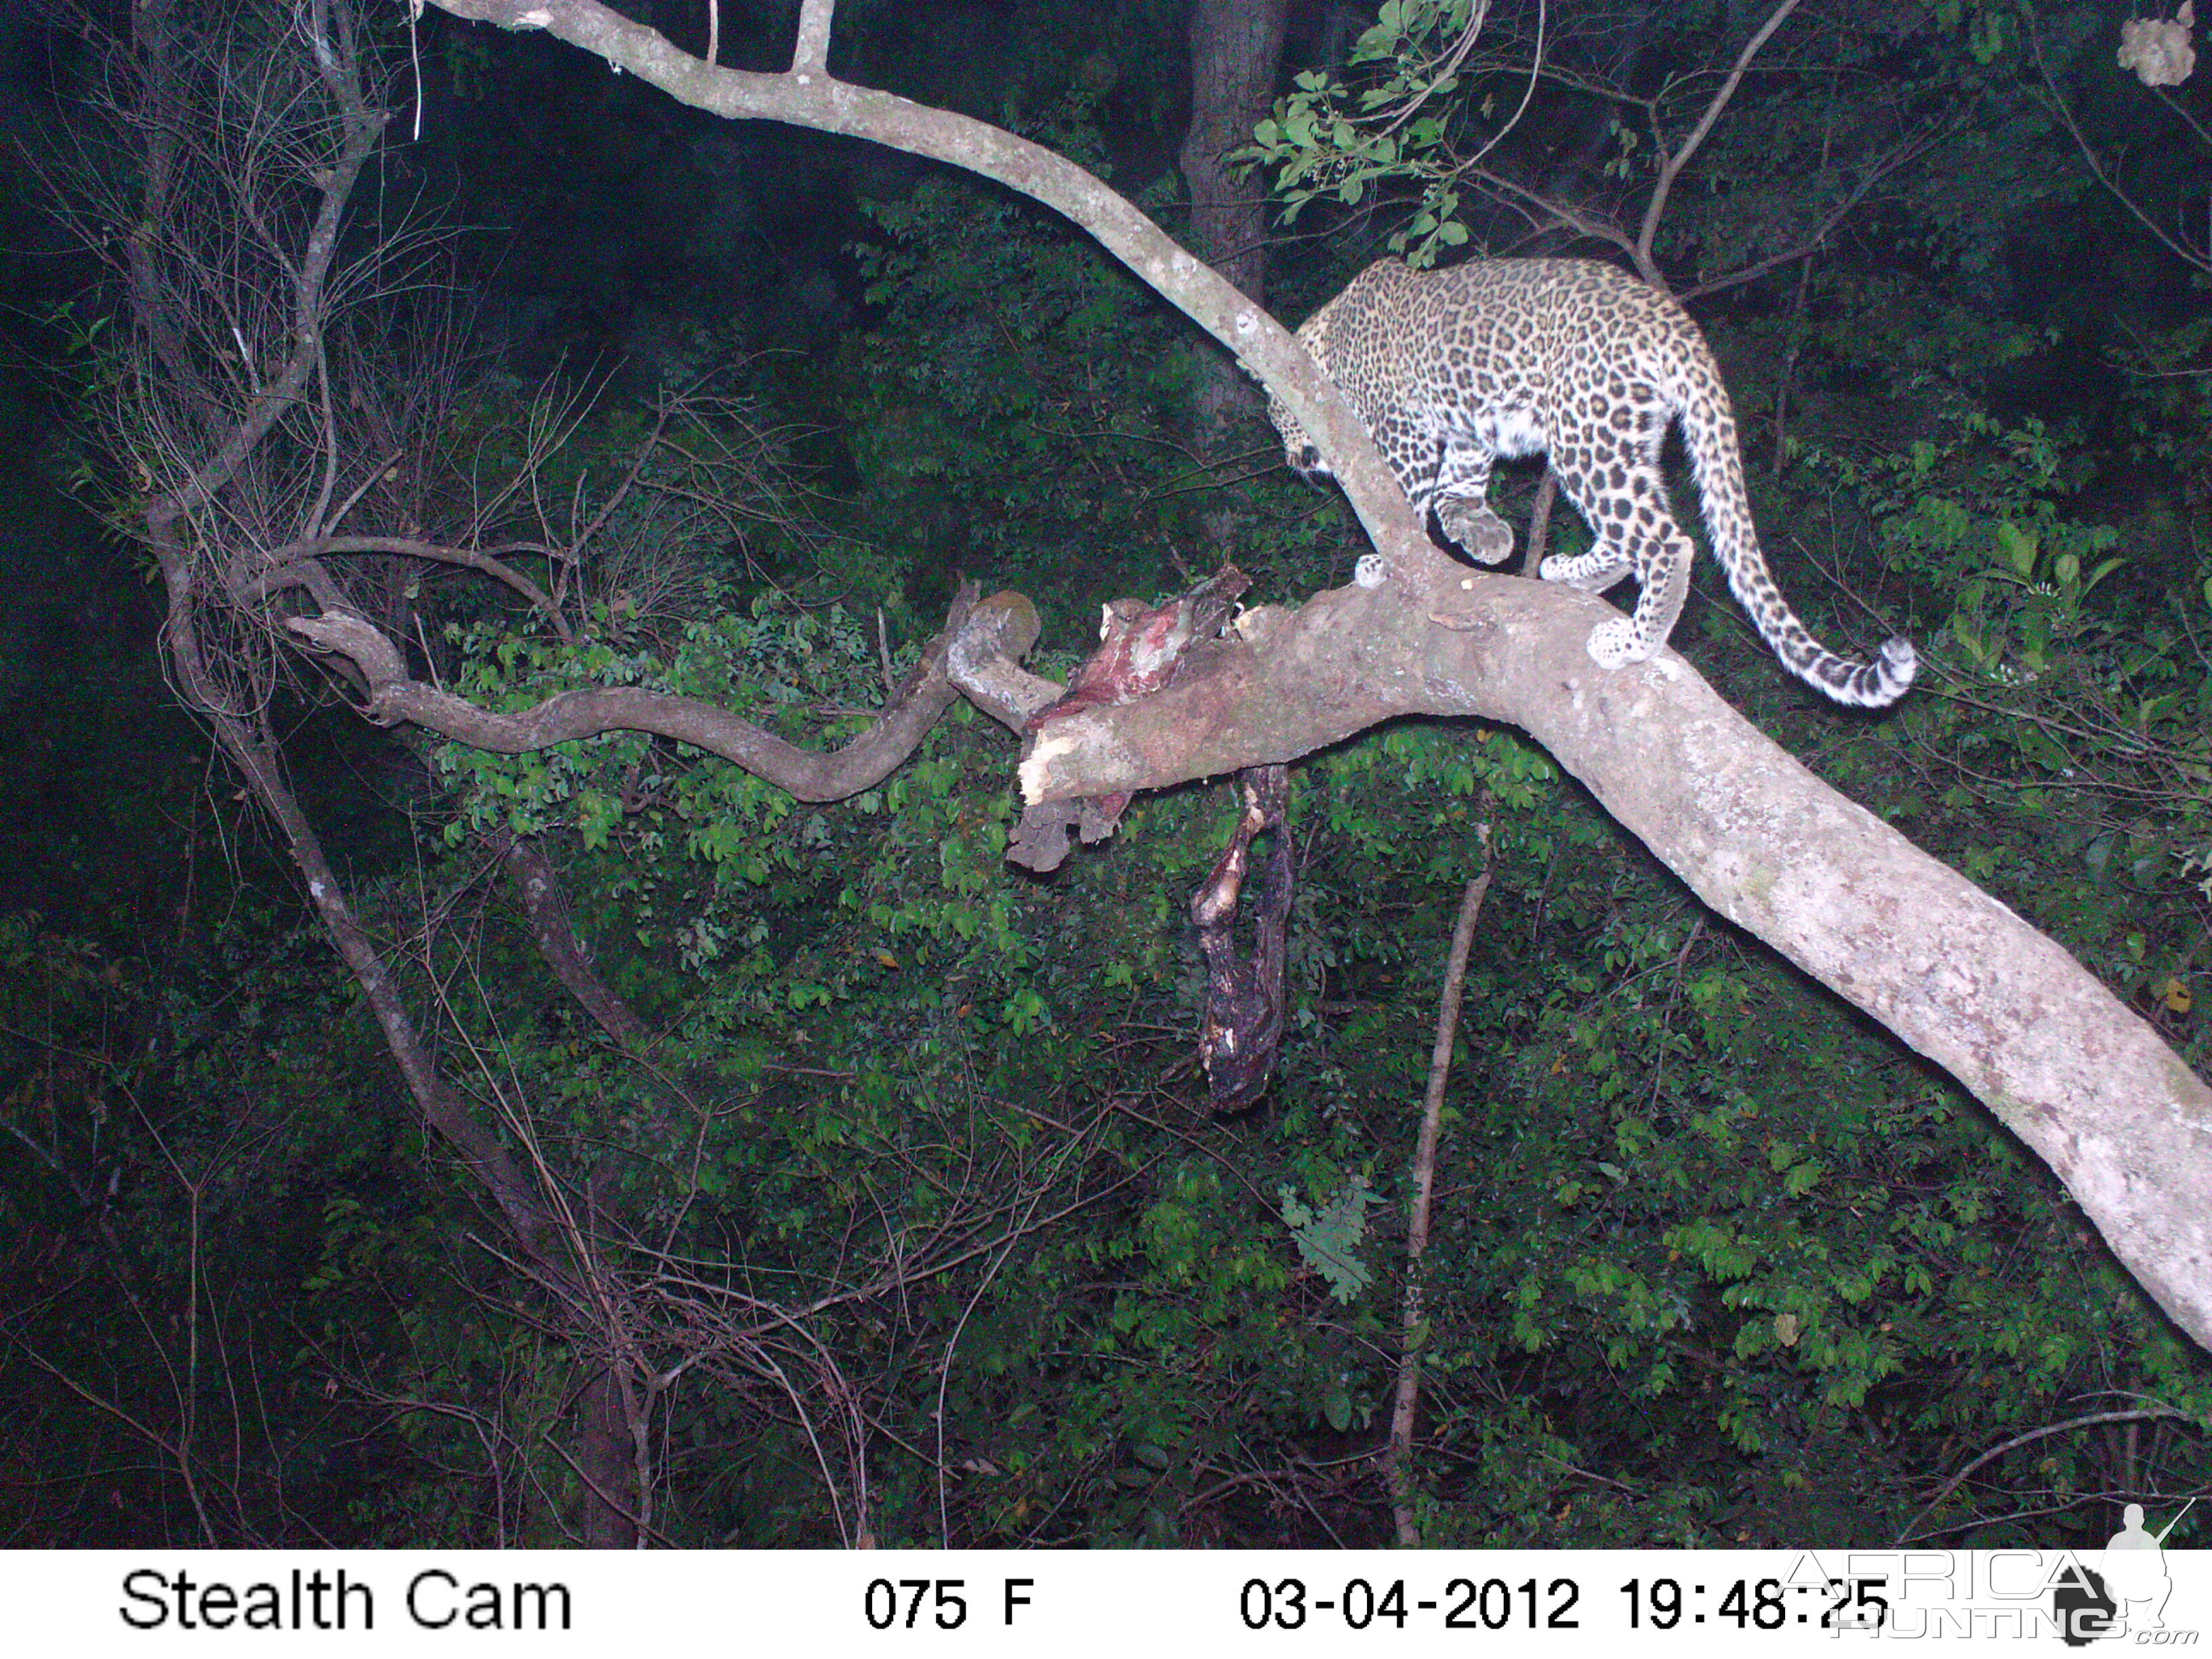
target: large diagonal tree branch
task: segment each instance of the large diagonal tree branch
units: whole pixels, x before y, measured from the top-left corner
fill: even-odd
[[[982,174],[1065,214],[1218,341],[1280,398],[1328,454],[1370,540],[1403,574],[1440,590],[1453,586],[1460,568],[1435,551],[1359,422],[1303,348],[1252,300],[1177,244],[1130,202],[1081,166],[985,122],[838,80],[828,74],[818,54],[834,9],[828,0],[806,0],[800,25],[799,56],[791,72],[770,75],[717,67],[684,52],[658,32],[592,0],[434,0],[446,12],[512,28],[542,28],[647,82],[685,104],[733,119],[766,119],[862,138]]]
[[[1485,579],[1491,625],[1475,629],[1439,628],[1390,601],[1389,589],[1336,589],[1297,610],[1248,612],[1240,639],[1211,647],[1207,671],[1139,703],[1088,710],[1053,723],[1021,770],[1031,801],[1148,788],[1301,756],[1385,720],[1411,714],[1481,717],[1522,727],[1709,904],[1771,945],[1953,1074],[2055,1170],[2129,1270],[2198,1342],[2212,1347],[2212,1093],[2156,1034],[2055,942],[1814,775],[1735,712],[1674,653],[1618,672],[1598,668],[1583,645],[1602,602],[1511,578]]]
[[[711,67],[592,0],[436,0],[456,15],[550,31],[693,105],[734,118],[771,118],[873,140],[981,173],[1065,212],[1260,374],[1328,454],[1391,574],[1381,585],[1322,593],[1299,611],[1252,612],[1237,639],[1195,649],[1186,682],[1134,703],[1091,708],[1054,722],[1021,770],[1031,802],[1113,793],[1292,759],[1391,717],[1416,714],[1485,716],[1527,729],[1701,896],[1951,1071],[2057,1170],[2128,1268],[2199,1342],[2212,1347],[2212,1093],[2151,1030],[2054,943],[1825,785],[1727,708],[1674,653],[1614,673],[1596,667],[1585,646],[1603,602],[1550,585],[1468,574],[1430,550],[1362,429],[1294,342],[1225,282],[1177,248],[1127,202],[1069,162],[983,124],[836,81],[824,69],[830,0],[807,0],[800,39],[814,43],[789,75],[750,74]]]

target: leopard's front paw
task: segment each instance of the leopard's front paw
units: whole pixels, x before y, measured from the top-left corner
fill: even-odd
[[[1437,505],[1437,520],[1445,536],[1480,564],[1492,565],[1504,562],[1513,552],[1513,534],[1510,526],[1479,498],[1446,497]]]

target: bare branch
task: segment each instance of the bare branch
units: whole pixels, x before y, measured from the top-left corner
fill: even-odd
[[[259,599],[288,568],[331,556],[370,554],[407,557],[478,570],[510,588],[542,614],[564,641],[574,636],[556,603],[533,581],[503,562],[502,555],[526,553],[552,558],[562,556],[554,550],[537,542],[511,542],[484,549],[448,546],[406,537],[364,535],[322,537],[293,543],[270,550],[261,561],[269,570],[258,588],[240,579],[233,590],[242,601]]]
[[[1614,225],[1557,198],[1540,193],[1493,170],[1476,167],[1468,177],[1495,198],[1522,212],[1538,232],[1555,228],[1538,221],[1536,215],[1548,216],[1556,224],[1587,239],[1612,244],[1638,264],[1638,275],[1653,286],[1666,289],[1663,276],[1629,237]]]
[[[2191,246],[2153,218],[2122,186],[2100,158],[2076,122],[2045,61],[2038,21],[2033,7],[2023,7],[2026,32],[2049,105],[2076,146],[2083,161],[2099,184],[2171,254],[2201,272],[2212,274],[2212,238],[2203,248]]]
[[[1416,1548],[1421,1540],[1413,1519],[1411,1456],[1420,1384],[1420,1354],[1425,1346],[1423,1261],[1428,1243],[1443,1107],[1461,1010],[1466,971],[1476,926],[1492,874],[1488,823],[1476,825],[1482,867],[1465,888],[1449,945],[1440,995],[1436,1032],[1413,1164],[1407,1238],[1407,1261],[1401,1320],[1401,1350],[1391,1431],[1384,1457],[1399,1545]]]
[[[2087,1413],[2041,1426],[2012,1437],[1973,1459],[1945,1481],[1912,1519],[1899,1532],[1898,1540],[1899,1547],[1911,1540],[1919,1522],[1975,1472],[2009,1451],[2051,1436],[2111,1423],[2166,1420],[2191,1421],[2188,1413],[2167,1406]]]
[[[1802,259],[1820,247],[1836,227],[1883,180],[1960,130],[1955,123],[1937,132],[1894,148],[1869,167],[1863,178],[1820,221],[1814,230],[1782,252],[1741,268],[1678,290],[1676,297],[1684,301],[1742,285],[1792,262]]]
[[[1750,62],[1798,5],[1800,0],[1783,0],[1741,50],[1725,80],[1708,104],[1699,121],[1680,146],[1662,162],[1635,243],[1639,270],[1651,265],[1653,242],[1675,179],[1699,149],[1740,84]]]
[[[342,610],[289,620],[287,628],[316,650],[340,656],[351,664],[369,689],[365,714],[386,725],[404,721],[489,751],[516,755],[615,731],[642,732],[680,741],[722,757],[808,801],[840,800],[873,787],[906,758],[959,692],[946,673],[947,659],[965,637],[972,654],[985,640],[994,653],[1008,649],[1006,607],[976,604],[972,585],[956,601],[945,629],[930,643],[902,694],[893,700],[867,732],[837,750],[825,753],[800,749],[711,702],[634,687],[597,687],[562,693],[519,714],[496,714],[408,677],[401,653],[381,632],[356,613]],[[1018,657],[1034,640],[1034,632],[1010,653]]]

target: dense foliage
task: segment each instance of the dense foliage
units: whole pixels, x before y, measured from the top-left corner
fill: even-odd
[[[1445,1116],[1417,1477],[1433,1544],[1835,1544],[1917,1538],[1978,1545],[2103,1540],[2124,1501],[2168,1504],[2212,1484],[2212,1368],[2102,1250],[2059,1184],[1948,1079],[1706,912],[1516,734],[1444,726],[1393,726],[1294,771],[1291,1029],[1275,1089],[1258,1110],[1214,1119],[1193,1063],[1202,977],[1183,910],[1233,812],[1224,789],[1190,787],[1131,806],[1119,833],[1040,882],[1002,862],[1015,811],[1005,733],[961,708],[880,788],[810,806],[684,747],[633,735],[502,757],[457,746],[375,746],[295,709],[316,796],[360,819],[344,841],[357,904],[405,977],[447,1067],[605,1246],[637,1376],[654,1382],[652,1527],[682,1544],[1374,1544],[1390,1535],[1375,1462],[1397,1361],[1408,1164],[1451,921],[1486,823],[1495,849]],[[2212,963],[2212,568],[2202,272],[2145,247],[2041,94],[2017,9],[1943,4],[1910,27],[1826,20],[1823,105],[1782,73],[1747,83],[1653,246],[1685,290],[1792,245],[1855,169],[1902,153],[1809,256],[1698,307],[1736,390],[1756,507],[1784,586],[1839,641],[1906,625],[1930,665],[1925,688],[1881,720],[1820,703],[1782,675],[1717,581],[1675,643],[1808,764],[2051,933],[2156,1023],[2202,1073],[2212,1032],[2196,1001]],[[0,1226],[9,1241],[1,1518],[14,1541],[552,1544],[574,1533],[580,1484],[562,1439],[577,1390],[602,1354],[544,1316],[467,1174],[425,1139],[359,998],[259,847],[229,865],[197,842],[171,892],[66,929],[22,909],[0,918]],[[647,413],[659,366],[643,345],[540,472],[541,494],[610,514],[581,629],[568,640],[451,573],[423,580],[422,647],[444,682],[489,708],[592,684],[700,695],[827,746],[858,731],[934,625],[957,576],[1021,588],[1048,621],[1044,672],[1065,672],[1103,599],[1183,586],[1224,556],[1282,601],[1335,580],[1349,561],[1347,515],[1275,468],[1255,410],[1241,455],[1207,454],[1192,434],[1203,357],[1175,317],[1065,226],[972,180],[858,173],[840,283],[851,323],[796,357],[715,318],[665,348],[744,392],[687,406],[659,439]],[[1520,228],[1464,172],[1520,98],[1500,7],[1486,51],[1381,141],[1353,116],[1397,110],[1434,70],[1450,8],[1398,1],[1335,58],[1311,59],[1262,146],[1318,239],[1278,255],[1283,310],[1295,313],[1393,243],[1516,247]],[[1584,71],[1541,88],[1481,165],[1632,222],[1651,179],[1651,140],[1586,88],[1615,76],[1673,118],[1733,54],[1735,8],[1650,8],[1626,41],[1570,14],[1552,45]],[[1020,37],[1000,114],[1065,152],[1102,165],[1171,154],[1176,15],[1075,9]],[[598,974],[652,1029],[649,1051],[595,1026],[548,974],[497,873],[509,831],[540,836]],[[2112,83],[2107,18],[2079,7],[2039,21],[2055,85],[2115,131],[2162,118]],[[513,463],[539,419],[520,379],[490,374],[458,416],[450,496]],[[644,123],[578,70],[604,123],[605,155],[570,154],[596,190],[633,171]],[[742,455],[751,530],[701,516],[683,458]],[[524,71],[456,32],[443,63],[499,103]],[[896,63],[897,7],[854,8],[864,61]],[[1172,215],[1173,176],[1121,179]]]

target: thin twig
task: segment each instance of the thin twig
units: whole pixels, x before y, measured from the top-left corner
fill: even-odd
[[[2114,172],[2107,169],[2075,118],[2045,61],[2039,31],[2033,9],[2023,8],[2027,36],[2051,107],[2078,149],[2084,163],[2096,181],[2171,254],[2200,271],[2212,272],[2212,245],[2204,249],[2195,248],[2160,224],[2124,189]]]
[[[1675,152],[1662,163],[1637,241],[1635,252],[1639,270],[1652,270],[1652,245],[1675,179],[1700,148],[1737,88],[1751,61],[1799,3],[1799,0],[1783,0],[1740,53],[1724,82],[1709,103],[1698,124]]]
[[[1462,900],[1446,963],[1421,1124],[1413,1164],[1413,1188],[1408,1228],[1407,1267],[1401,1314],[1401,1347],[1391,1433],[1386,1454],[1386,1472],[1399,1545],[1417,1547],[1420,1541],[1413,1517],[1410,1459],[1420,1377],[1420,1350],[1425,1345],[1421,1267],[1428,1239],[1443,1103],[1461,1009],[1465,975],[1474,929],[1492,874],[1489,826],[1486,820],[1476,827],[1482,868],[1468,884]]]
[[[1534,500],[1526,541],[1524,573],[1536,574],[1545,555],[1548,536],[1548,528],[1559,493],[1558,474],[1547,465]]]

